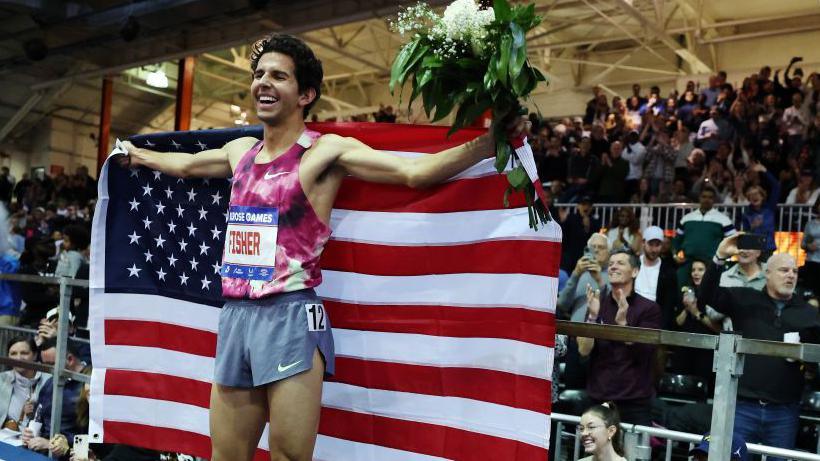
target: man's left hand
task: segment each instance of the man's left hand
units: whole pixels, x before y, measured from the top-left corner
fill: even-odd
[[[618,306],[618,310],[615,316],[615,321],[618,325],[625,326],[627,323],[627,313],[629,306],[626,295],[625,291],[623,289],[615,288],[613,291],[613,296]]]

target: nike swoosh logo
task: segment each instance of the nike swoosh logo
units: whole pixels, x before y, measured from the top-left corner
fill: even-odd
[[[298,361],[283,367],[281,364],[282,363],[278,364],[278,372],[281,373],[286,371],[294,367],[303,361],[301,360]]]
[[[267,180],[275,178],[282,175],[288,174],[288,172],[280,172],[272,174],[271,174],[268,172],[266,172],[263,178]]]

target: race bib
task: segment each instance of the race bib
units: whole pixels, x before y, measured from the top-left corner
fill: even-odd
[[[221,275],[227,277],[255,280],[269,281],[273,279],[275,265],[276,247],[278,231],[278,209],[265,207],[231,206],[228,213],[228,222]]]

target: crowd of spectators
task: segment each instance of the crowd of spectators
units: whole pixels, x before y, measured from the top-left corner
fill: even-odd
[[[602,324],[657,328],[703,334],[734,330],[749,338],[782,341],[817,342],[820,338],[818,303],[820,292],[820,189],[816,185],[820,162],[820,75],[813,73],[804,80],[803,70],[794,68],[801,58],[793,58],[783,73],[765,67],[736,85],[729,84],[723,71],[711,76],[705,88],[690,81],[682,93],[673,90],[664,97],[657,86],[644,95],[637,84],[629,98],[609,97],[597,87],[582,116],[550,122],[532,116],[531,141],[540,175],[555,202],[551,206],[564,234],[556,313],[558,318]],[[713,391],[712,351],[686,348],[658,347],[589,338],[560,338],[559,362],[564,368],[559,388],[568,390],[566,401],[554,394],[555,411],[580,413],[587,405],[613,401],[625,422],[668,427],[689,432],[708,433],[711,412],[705,402]],[[734,434],[747,441],[788,448],[795,446],[802,393],[818,388],[816,366],[772,357],[747,357],[739,388]],[[807,204],[800,246],[806,253],[805,264],[798,268],[795,257],[777,250],[777,205]],[[657,399],[663,375],[685,375],[707,389],[701,406],[672,407]],[[653,226],[653,216],[635,217],[633,204],[696,202],[698,207],[678,220],[674,230]],[[601,222],[594,204],[630,204],[615,211],[612,222]],[[735,220],[716,209],[722,203],[742,206]],[[690,412],[686,418],[668,417],[674,411]],[[688,427],[668,423],[686,419]]]
[[[646,93],[635,83],[630,97],[608,96],[601,87],[595,87],[583,115],[549,123],[534,115],[530,137],[541,180],[548,183],[556,202],[578,202],[585,195],[600,203],[663,203],[696,201],[702,187],[710,184],[717,192],[716,203],[749,205],[754,194],[771,197],[774,203],[812,204],[820,194],[817,184],[820,159],[820,75],[813,73],[805,78],[802,69],[794,67],[802,58],[794,57],[781,75],[768,66],[736,83],[729,83],[725,71],[711,76],[705,86],[690,80],[682,92],[673,88],[665,94],[655,85]]]

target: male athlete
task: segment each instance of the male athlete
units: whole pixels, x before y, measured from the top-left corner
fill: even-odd
[[[444,181],[492,154],[495,147],[490,133],[436,155],[407,159],[377,152],[356,139],[307,131],[303,119],[319,98],[323,74],[321,63],[301,40],[287,35],[272,35],[253,44],[251,55],[253,79],[250,87],[259,120],[263,121],[264,135],[261,141],[251,137],[235,139],[220,149],[202,151],[196,155],[157,153],[125,143],[128,153],[119,163],[133,167],[142,166],[180,177],[233,177],[225,250],[221,275],[225,303],[220,315],[214,378],[211,395],[210,422],[213,461],[251,460],[266,422],[270,422],[269,437],[271,460],[311,460],[319,423],[323,375],[334,371],[333,338],[322,305],[313,288],[321,283],[319,259],[331,232],[328,223],[338,188],[346,175],[376,182],[423,187]],[[525,122],[517,121],[510,127],[519,135]]]

